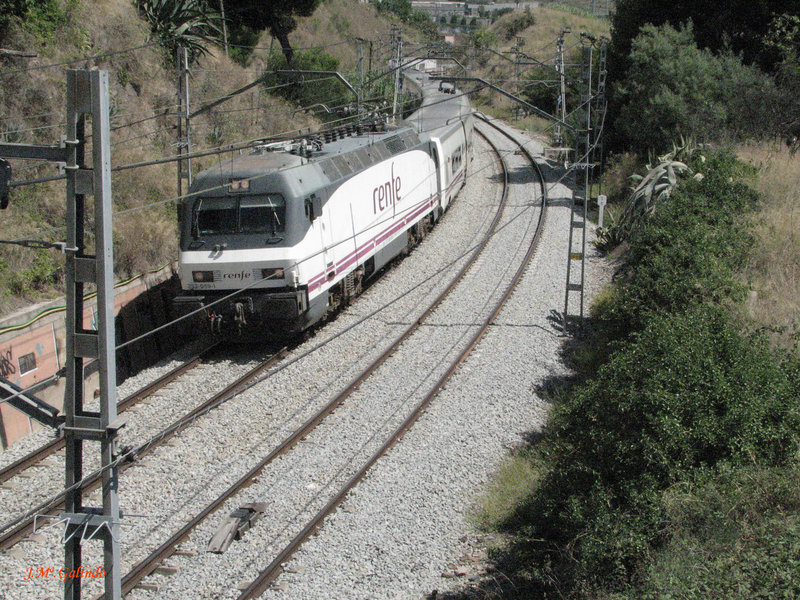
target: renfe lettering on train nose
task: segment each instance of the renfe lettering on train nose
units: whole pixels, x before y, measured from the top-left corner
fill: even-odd
[[[393,171],[394,165],[392,162],[389,181],[374,188],[373,193],[373,204],[374,214],[383,211],[393,205],[401,199],[400,193],[401,187],[401,180],[400,176],[394,177]]]

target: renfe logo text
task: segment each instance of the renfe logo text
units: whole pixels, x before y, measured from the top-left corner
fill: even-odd
[[[401,180],[400,176],[394,177],[393,170],[394,165],[392,162],[390,176],[390,180],[385,183],[374,188],[373,193],[373,204],[374,214],[381,212],[393,205],[401,199],[400,193],[401,187]]]

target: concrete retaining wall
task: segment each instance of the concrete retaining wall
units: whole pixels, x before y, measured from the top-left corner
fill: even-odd
[[[63,366],[65,359],[65,303],[63,299],[36,305],[0,320],[0,376],[24,388],[51,377]],[[134,338],[172,319],[171,301],[180,288],[174,265],[168,265],[161,269],[118,284],[115,288],[116,339],[117,344]],[[118,382],[122,381],[127,377],[150,365],[176,349],[191,332],[186,326],[177,325],[125,348],[117,352]],[[3,450],[11,444],[39,428],[39,424],[6,403],[0,403],[0,446]],[[62,377],[56,383],[35,392],[38,397],[60,410],[63,405],[65,382]],[[96,316],[96,299],[92,296],[86,298],[83,322],[85,330],[93,329]],[[91,399],[97,386],[95,373],[86,375],[86,400]]]

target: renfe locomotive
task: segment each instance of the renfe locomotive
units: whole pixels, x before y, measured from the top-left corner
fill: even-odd
[[[472,144],[472,114],[467,97],[441,89],[421,74],[414,76],[423,92],[423,107],[394,128],[378,122],[342,128],[319,137],[261,146],[250,154],[233,158],[197,175],[187,199],[179,206],[180,234],[180,275],[183,292],[174,301],[183,312],[203,307],[212,331],[254,337],[302,332],[357,294],[365,280],[410,246],[418,242],[441,215],[463,185]]]

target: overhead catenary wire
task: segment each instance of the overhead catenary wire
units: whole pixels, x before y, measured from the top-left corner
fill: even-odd
[[[227,397],[220,400],[194,416],[180,422],[181,427],[200,418],[220,405],[252,388],[271,376],[285,369],[343,335],[370,318],[389,307],[428,281],[438,276],[476,248],[477,243],[460,255],[409,289],[395,297],[387,303],[348,326],[328,339],[280,365],[268,373],[258,377],[248,384]],[[1,526],[0,533],[7,531],[34,516],[56,501],[63,498],[70,492],[83,486],[107,470],[116,467],[123,462],[134,458],[142,449],[150,446],[169,433],[165,430],[141,445],[122,454],[109,464],[88,475],[71,486],[52,496],[24,514]],[[548,192],[561,182],[574,169],[574,165],[579,163],[591,153],[597,144],[596,141],[580,159],[571,166],[555,181],[546,188]],[[500,228],[504,228],[524,213],[520,213]],[[531,139],[519,144],[524,147],[536,141]],[[487,166],[471,173],[473,175],[485,169]],[[240,293],[247,287],[235,292]],[[504,154],[513,154],[513,150]],[[601,128],[605,125],[603,120]]]
[[[178,161],[187,158],[194,158],[197,153],[189,155],[177,155],[170,157],[148,161],[144,161],[128,165],[123,165],[112,168],[112,171],[117,171]],[[57,175],[27,180],[10,181],[8,185],[13,188],[28,185],[45,183],[67,179],[65,174]],[[225,144],[217,147],[220,152],[224,152],[237,151],[245,147],[238,144]],[[292,82],[281,84],[267,88],[269,90],[296,84],[298,82]],[[294,109],[286,109],[283,113],[297,112],[311,107],[302,107]],[[322,79],[311,80],[302,83],[313,83],[333,78],[331,77],[320,78]],[[216,153],[216,151],[199,153],[199,156],[205,156]],[[249,143],[253,143],[263,138],[253,138]],[[150,118],[159,118],[166,115],[155,115]],[[251,107],[250,109],[256,110],[261,107]],[[225,98],[224,95],[216,100]],[[228,146],[230,146],[226,149],[222,149]]]
[[[316,104],[295,108],[290,108],[280,111],[275,111],[273,107],[263,105],[230,109],[220,109],[217,114],[228,114],[261,111],[264,112],[269,112],[272,117],[283,114],[294,114],[300,112],[309,111],[318,105]],[[171,126],[155,130],[126,139],[122,141],[113,143],[111,147],[116,147],[130,141],[176,129],[177,125],[171,125]],[[359,115],[349,115],[339,119],[328,121],[324,124],[328,125],[348,120],[355,120]],[[342,108],[352,104],[351,100],[338,104],[331,104],[327,109],[334,110]],[[213,131],[213,125],[208,125],[204,127],[194,127],[192,131],[196,134],[199,132],[209,131]],[[244,122],[252,119],[249,117],[236,117],[227,119],[227,123],[234,122]],[[266,137],[272,137],[281,136],[282,132],[263,135],[254,140],[260,140]],[[147,143],[143,143],[129,148],[133,148],[144,147]],[[293,129],[282,133],[288,134],[299,130]],[[214,148],[224,148],[226,145],[211,147]],[[205,149],[198,149],[199,152]]]
[[[191,194],[186,195],[159,201],[150,204],[132,208],[117,212],[118,217],[128,213],[153,207],[173,202],[177,202],[190,196]],[[48,230],[45,232],[39,234],[41,235],[46,235],[65,229],[62,227],[56,227]],[[452,98],[446,98],[439,101],[425,105],[427,106],[431,106],[440,102],[448,101]],[[482,87],[459,95],[468,95],[476,92],[483,88]],[[215,150],[212,154],[217,152]]]
[[[117,171],[172,162],[188,158],[193,158],[243,150],[255,143],[265,138],[259,137],[247,141],[243,143],[222,145],[207,151],[193,153],[189,155],[176,156],[150,161],[145,161],[128,165],[124,165],[112,168],[112,171]],[[55,175],[57,176],[44,177],[36,179],[23,181],[13,181],[9,183],[10,187],[50,182],[65,179],[66,175]],[[189,196],[185,195],[131,208],[116,213],[120,215],[181,200]],[[54,227],[34,236],[34,238],[54,233],[65,228],[63,227]],[[446,98],[427,105],[431,106],[452,99]],[[468,95],[479,91],[483,87],[462,94],[458,96]],[[344,120],[352,117],[345,117]],[[274,135],[269,138],[277,137]]]
[[[194,153],[188,157],[194,158],[229,152],[233,152],[249,148],[256,142],[263,141],[264,137],[258,137],[235,145],[221,146],[209,151]],[[116,217],[130,213],[180,201],[189,197],[194,194],[183,195],[153,202],[148,204],[134,207],[115,212]],[[57,226],[15,241],[20,242],[26,239],[34,239],[48,236],[59,231],[65,230],[65,226]],[[9,182],[11,186],[35,183],[40,183],[65,179],[65,174],[51,177],[46,177],[35,180],[29,180],[25,182]],[[450,97],[425,105],[431,106],[479,91],[481,88],[467,92],[463,92],[456,96]],[[144,163],[147,164],[159,164],[178,161],[179,157],[172,157],[168,159],[164,159],[154,163]],[[345,117],[341,121],[355,118],[353,117]],[[299,130],[291,130],[284,133],[291,133]],[[123,169],[117,168],[112,168],[112,171]],[[131,164],[125,168],[134,168]],[[145,166],[140,163],[134,166]],[[216,188],[201,191],[209,191]],[[268,137],[273,138],[278,135]]]
[[[256,280],[251,284],[232,293],[188,314],[163,325],[156,329],[150,331],[132,340],[125,342],[116,348],[119,349],[139,341],[180,321],[188,318],[218,303],[229,299],[239,294],[253,286],[264,281],[264,279]],[[119,216],[141,209],[176,201],[193,196],[199,193],[225,188],[227,185],[219,185],[179,197],[156,202],[143,207],[134,207],[115,213]],[[316,252],[297,260],[298,264],[308,260],[312,258],[320,252]],[[386,218],[371,225],[371,227],[378,226],[382,223],[387,221],[391,218],[387,216]],[[442,101],[448,101],[453,98],[447,98],[427,105],[431,106]],[[467,92],[462,95],[466,95],[473,92]],[[419,183],[418,185],[422,185],[425,181]],[[354,231],[353,236],[358,235]]]
[[[264,279],[255,280],[249,284],[229,294],[193,311],[159,327],[143,334],[134,339],[117,346],[117,350],[127,346],[150,336],[157,332],[167,328],[178,322],[200,313],[219,303],[230,299],[264,281]],[[295,264],[300,264],[309,260],[323,251],[316,251],[297,260]],[[188,194],[184,197],[194,196],[199,193],[220,189],[227,187],[226,185],[221,185],[198,191],[192,194]],[[388,216],[381,220],[370,224],[370,227],[378,226],[397,217],[395,215]],[[353,235],[342,241],[346,242],[353,239],[362,232],[353,232]],[[427,178],[414,187],[411,191],[424,184],[427,180]],[[135,207],[122,212],[131,212],[140,207]],[[254,177],[253,179],[268,175],[265,174]],[[473,172],[474,174],[483,170],[483,168]],[[430,106],[436,103],[432,103],[425,106]],[[451,100],[450,97],[444,100]]]
[[[115,51],[111,51],[95,55],[83,57],[62,62],[43,65],[37,65],[4,71],[0,71],[0,76],[8,75],[52,68],[67,66],[92,60],[100,60],[112,56],[129,53],[161,44],[160,40],[155,40],[136,46]]]
[[[147,117],[130,122],[117,125],[111,127],[111,131],[115,131],[123,128],[132,126],[146,121],[175,115],[169,111],[177,108],[179,104],[174,104],[152,109],[142,114],[147,114]],[[16,130],[10,130],[0,133],[0,135],[4,135],[64,127],[66,123],[59,123],[60,124],[46,125]],[[268,87],[258,90],[262,92],[267,92],[272,90],[294,85],[299,82],[288,82]],[[201,102],[213,103],[225,100],[233,96],[228,95],[224,95],[203,100]],[[335,78],[332,76],[320,78],[301,82],[307,84],[315,83]],[[54,177],[37,179],[31,183],[40,183],[59,180]],[[51,112],[27,118],[32,119],[38,117],[61,114],[57,112]],[[269,77],[270,71],[261,71],[262,75],[259,80]],[[122,113],[130,115],[138,113]],[[6,119],[10,119],[13,117],[2,117]],[[89,133],[87,140],[92,137]],[[20,185],[15,182],[15,186]]]
[[[443,272],[451,267],[477,248],[478,244],[474,244],[460,255],[424,279],[375,310],[348,326],[346,328],[294,358],[279,365],[272,371],[255,379],[235,392],[211,405],[199,413],[176,424],[176,426],[183,426],[200,418],[220,405],[250,389],[268,377],[281,371],[330,343],[359,325],[363,322],[389,307],[429,281],[439,276]],[[74,484],[52,496],[25,513],[0,527],[0,534],[5,532],[37,514],[56,501],[63,498],[70,492],[82,487],[107,470],[116,467],[123,462],[134,458],[138,453],[156,443],[168,434],[170,430],[164,430],[144,443],[120,455],[111,463],[93,472]],[[499,229],[506,227],[523,213],[519,214]],[[240,294],[244,289],[235,291]]]

